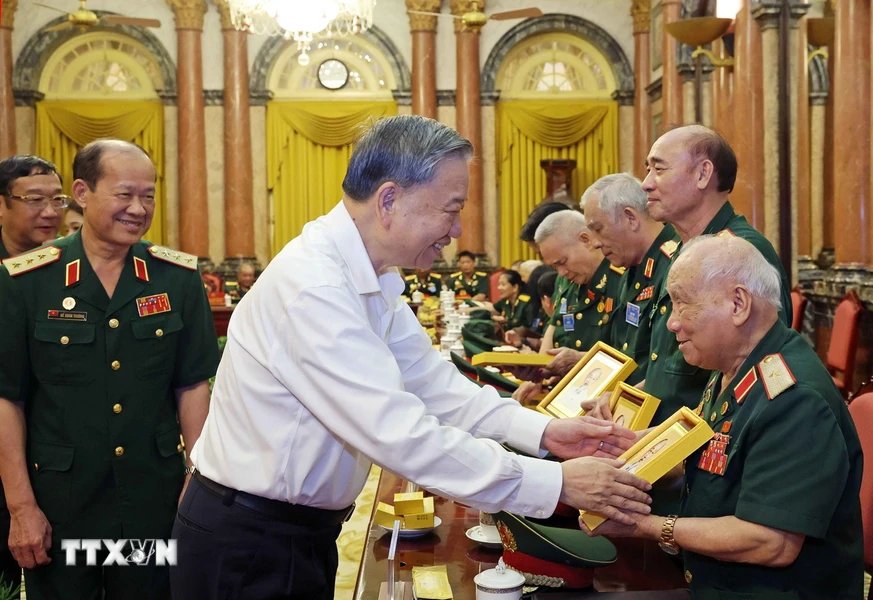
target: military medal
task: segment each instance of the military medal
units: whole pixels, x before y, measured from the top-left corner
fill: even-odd
[[[596,308],[598,313],[602,313],[603,312],[605,308],[605,304],[603,300],[601,299],[598,303]]]
[[[724,433],[716,433],[709,443],[707,447],[701,455],[698,464],[698,468],[716,475],[723,476],[726,470],[727,454],[726,455],[727,447],[731,436]]]
[[[606,298],[605,306],[605,310],[607,313],[611,313],[613,308],[613,298],[609,297]]]
[[[71,310],[76,307],[76,302],[74,298],[72,297],[67,297],[63,299],[62,304],[63,308],[67,310]]]
[[[635,300],[639,301],[651,299],[653,296],[654,290],[654,286],[648,286],[642,289],[638,295]]]
[[[722,416],[725,415],[729,408],[729,404],[726,400],[722,405],[721,407],[721,411],[720,412]]]
[[[167,293],[163,293],[135,299],[139,316],[143,317],[171,311],[170,301]]]

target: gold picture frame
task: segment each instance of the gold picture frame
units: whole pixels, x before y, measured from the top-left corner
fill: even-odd
[[[528,366],[547,366],[554,358],[554,356],[546,354],[531,353],[491,352],[483,352],[473,355],[471,362],[474,366],[499,365]]]
[[[666,420],[639,440],[618,458],[625,460],[623,469],[651,483],[655,482],[679,464],[706,442],[713,437],[714,433],[705,420],[686,407],[682,407]],[[592,531],[607,519],[598,513],[580,511],[581,518]]]
[[[613,391],[609,404],[613,422],[635,431],[639,431],[648,427],[661,401],[657,398],[621,381]]]
[[[585,413],[580,405],[582,401],[597,397],[605,391],[610,391],[635,370],[637,365],[633,359],[608,345],[602,342],[597,342],[585,354],[570,371],[543,399],[535,408],[540,412],[560,418],[574,417]]]

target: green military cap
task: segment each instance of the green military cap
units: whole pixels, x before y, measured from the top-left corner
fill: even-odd
[[[494,367],[477,367],[478,374],[480,383],[492,385],[494,387],[499,391],[514,392],[518,387],[518,383],[505,377],[498,371],[492,370]]]
[[[501,511],[493,516],[504,548],[503,559],[507,565],[524,575],[528,584],[552,587],[585,588],[593,585],[593,569],[616,562],[617,554],[615,546],[604,537],[590,537],[578,529],[546,526],[521,516]]]

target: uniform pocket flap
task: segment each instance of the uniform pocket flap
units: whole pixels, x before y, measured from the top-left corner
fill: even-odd
[[[31,447],[31,462],[35,471],[55,471],[62,472],[69,471],[73,463],[75,447],[41,443],[33,443]]]
[[[163,457],[169,457],[181,453],[183,448],[181,442],[180,432],[178,428],[174,428],[155,435],[156,444],[159,454]]]
[[[39,322],[35,324],[34,337],[39,341],[63,345],[74,344],[85,344],[93,342],[95,338],[95,325],[87,323],[70,321],[68,322]]]
[[[178,331],[183,328],[183,323],[181,315],[173,313],[160,316],[152,316],[143,318],[132,322],[132,330],[135,338],[140,339],[151,339],[160,338],[164,336]]]

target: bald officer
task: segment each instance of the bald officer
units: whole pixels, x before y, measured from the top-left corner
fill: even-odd
[[[668,326],[688,364],[714,371],[695,410],[710,424],[717,436],[685,461],[686,487],[678,515],[640,517],[635,526],[627,527],[608,522],[596,530],[598,534],[635,536],[658,541],[664,551],[674,555],[682,550],[693,599],[746,600],[854,600],[863,596],[863,556],[859,493],[863,459],[858,437],[843,399],[810,345],[784,324],[779,314],[781,287],[780,274],[751,243],[738,237],[702,236],[687,243],[669,271],[667,286],[673,307]]]
[[[217,366],[217,342],[194,257],[140,241],[154,214],[156,171],[149,158],[139,147],[122,141],[100,140],[83,147],[74,160],[73,198],[84,208],[84,227],[78,233],[6,261],[0,269],[0,471],[11,516],[10,549],[24,569],[28,599],[169,598],[168,572],[147,556],[143,567],[101,566],[108,555],[101,549],[95,566],[87,566],[84,552],[77,553],[75,566],[68,566],[62,539],[169,539],[175,510],[186,474],[180,432],[190,445],[198,438],[209,404],[208,380]],[[124,556],[134,560],[132,543],[121,549]]]

